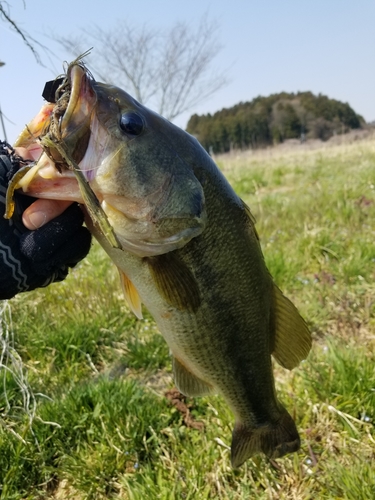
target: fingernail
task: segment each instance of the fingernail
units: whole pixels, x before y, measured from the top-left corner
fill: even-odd
[[[31,225],[36,229],[40,228],[41,227],[45,224],[47,218],[45,213],[40,211],[36,211],[38,212],[32,212],[32,213],[28,215],[28,219]]]

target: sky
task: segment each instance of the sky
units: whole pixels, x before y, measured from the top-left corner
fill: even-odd
[[[230,107],[240,102],[249,101],[260,95],[265,96],[283,91],[289,92],[310,91],[349,103],[367,122],[375,120],[375,0],[151,0],[106,0],[100,3],[89,0],[65,0],[59,3],[48,0],[8,0],[9,14],[18,26],[52,51],[48,54],[38,49],[45,66],[39,65],[18,34],[13,31],[7,23],[0,19],[0,60],[6,64],[0,68],[0,104],[3,115],[8,142],[13,143],[24,126],[39,110],[43,103],[41,95],[45,83],[63,72],[63,61],[72,61],[72,56],[61,48],[52,36],[75,36],[95,25],[110,30],[121,18],[134,26],[145,24],[156,29],[167,28],[180,21],[186,21],[194,28],[205,13],[219,25],[218,38],[222,48],[213,62],[213,69],[226,72],[229,83],[208,99],[173,121],[184,129],[191,114],[213,113],[225,107]],[[120,81],[115,84],[127,90]],[[0,124],[0,137],[4,135]]]

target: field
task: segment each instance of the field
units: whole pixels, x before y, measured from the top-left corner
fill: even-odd
[[[275,365],[277,392],[296,421],[302,440],[301,451],[274,462],[258,455],[236,471],[230,468],[228,447],[234,418],[219,396],[185,400],[173,391],[170,354],[150,315],[140,322],[130,313],[123,299],[116,270],[98,246],[94,246],[88,259],[80,264],[63,283],[17,297],[2,305],[1,324],[2,355],[0,373],[3,381],[0,403],[0,499],[164,499],[336,499],[367,500],[375,497],[375,136],[354,142],[294,145],[215,158],[238,194],[249,204],[255,217],[267,264],[278,285],[295,303],[313,331],[314,343],[310,357],[291,373]]]

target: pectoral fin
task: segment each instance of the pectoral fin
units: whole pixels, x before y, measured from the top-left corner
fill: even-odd
[[[173,357],[173,370],[175,383],[180,392],[189,397],[201,396],[209,393],[213,392],[213,387],[209,385],[193,374],[175,357]]]
[[[153,257],[149,257],[145,258],[149,266],[151,274],[160,293],[169,304],[181,310],[187,310],[194,313],[198,308],[201,302],[199,287],[193,274],[183,261],[173,252],[170,252],[165,254]]]
[[[122,270],[118,269],[119,273],[123,292],[126,300],[130,308],[139,320],[143,318],[142,313],[142,305],[141,300],[137,291],[133,284],[127,277]]]
[[[274,307],[272,313],[274,324],[274,336],[272,348],[272,354],[276,361],[282,366],[290,370],[297,366],[300,362],[307,357],[312,345],[311,334],[305,322],[292,302],[286,298],[278,287],[274,284]]]

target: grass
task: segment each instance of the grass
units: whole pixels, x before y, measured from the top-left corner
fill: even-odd
[[[64,282],[10,300],[13,322],[8,331],[14,335],[13,357],[2,361],[10,370],[1,369],[5,390],[0,397],[0,499],[15,499],[192,499],[364,499],[375,498],[375,265],[375,142],[372,138],[352,144],[284,147],[217,158],[217,162],[240,196],[252,207],[269,269],[286,294],[295,301],[315,335],[311,356],[291,373],[275,365],[277,391],[295,419],[303,441],[300,452],[274,462],[258,456],[237,470],[230,469],[228,446],[234,419],[219,396],[191,399],[182,403],[193,419],[203,424],[203,431],[185,425],[183,413],[164,396],[173,386],[168,348],[149,316],[139,322],[129,312],[123,300],[115,270],[97,245],[86,261],[81,263]],[[3,314],[2,334],[4,338],[7,323]]]

